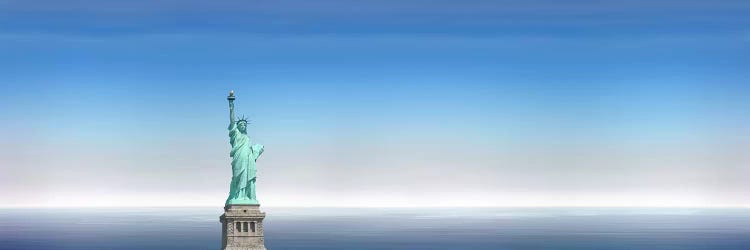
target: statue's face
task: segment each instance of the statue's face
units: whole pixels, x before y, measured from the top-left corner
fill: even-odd
[[[244,133],[245,131],[246,133],[247,123],[243,121],[244,122],[238,122],[237,126],[238,130]]]

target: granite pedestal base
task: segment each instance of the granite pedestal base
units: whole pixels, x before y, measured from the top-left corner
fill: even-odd
[[[263,230],[263,220],[265,217],[265,213],[260,211],[259,205],[226,205],[224,209],[225,213],[220,218],[222,225],[222,250],[266,250],[264,243]]]

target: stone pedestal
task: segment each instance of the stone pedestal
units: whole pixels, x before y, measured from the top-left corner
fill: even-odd
[[[266,250],[264,243],[263,230],[263,220],[265,217],[265,213],[260,211],[259,205],[226,205],[224,209],[225,213],[220,218],[222,225],[222,250]]]

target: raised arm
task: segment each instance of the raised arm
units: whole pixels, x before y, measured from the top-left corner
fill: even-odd
[[[234,103],[233,103],[235,99],[234,92],[232,91],[230,91],[228,96],[227,99],[229,102],[229,111],[230,120],[229,129],[232,129],[236,122],[236,118],[234,110]]]

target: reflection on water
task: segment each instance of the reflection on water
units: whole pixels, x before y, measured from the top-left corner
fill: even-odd
[[[270,250],[293,249],[482,249],[728,249],[750,249],[750,209],[648,209],[554,208],[465,208],[443,209],[363,209],[341,208],[262,208],[268,213],[265,224],[266,244]],[[130,249],[155,250],[218,249],[220,245],[220,224],[218,218],[222,211],[218,208],[46,209],[0,209],[0,249],[23,249],[46,250]]]

